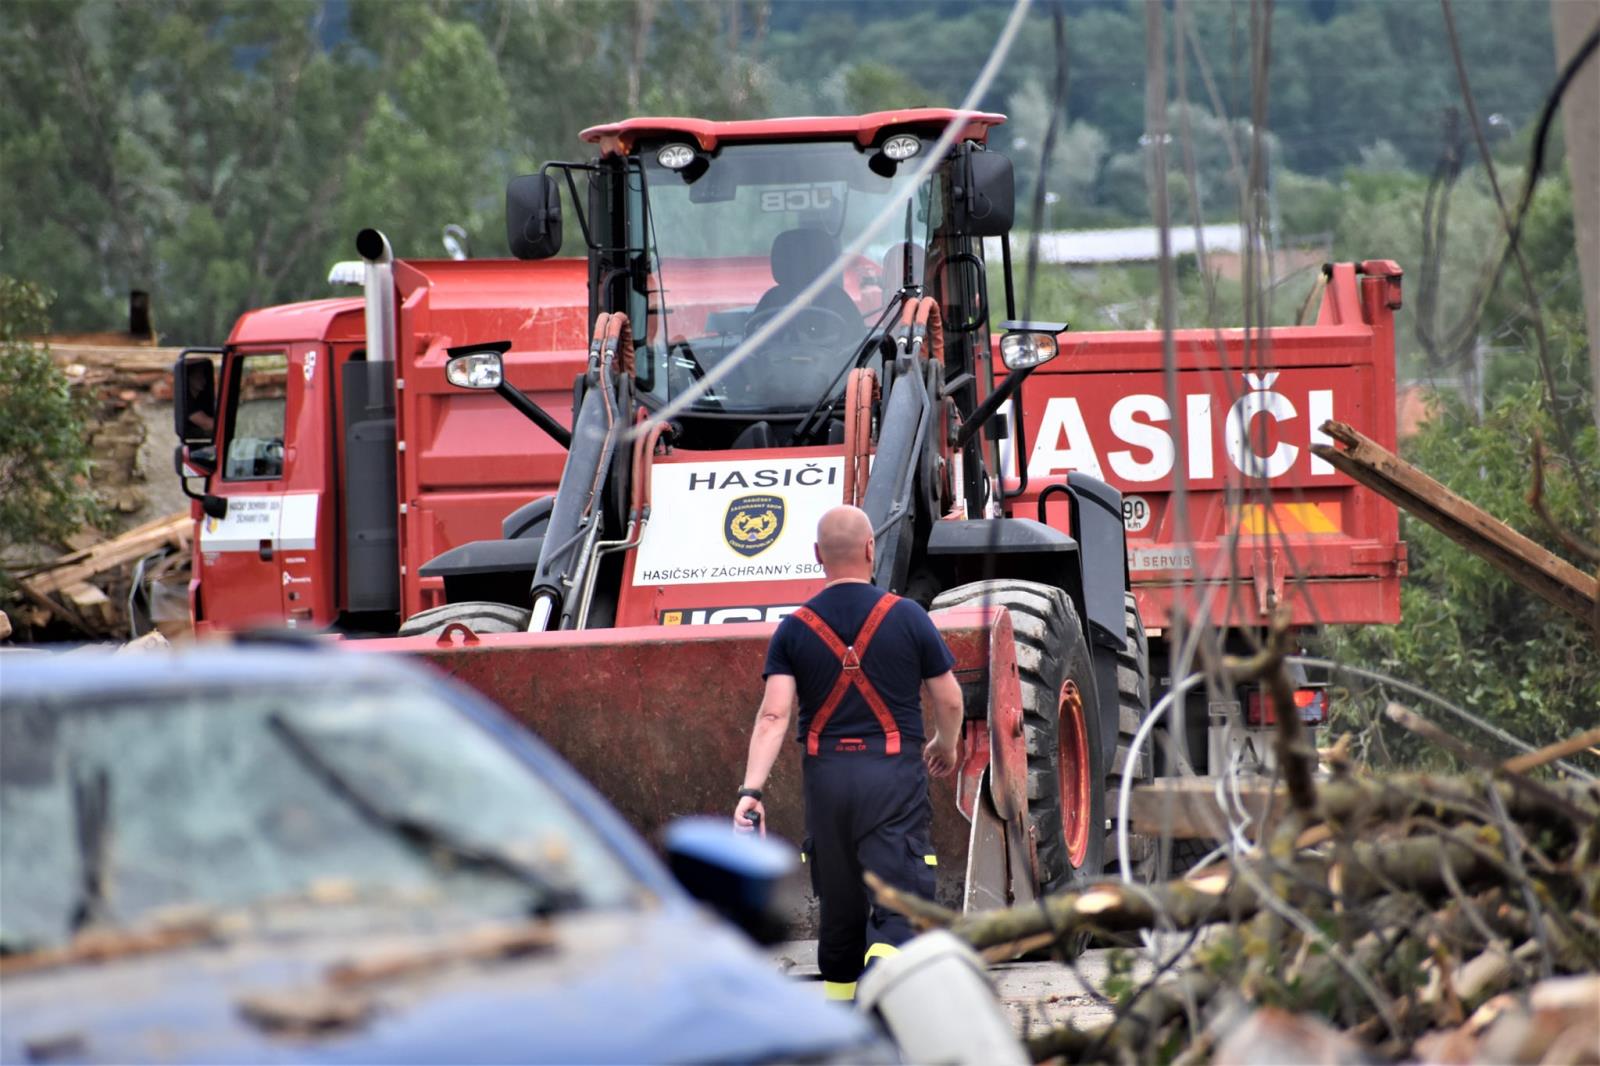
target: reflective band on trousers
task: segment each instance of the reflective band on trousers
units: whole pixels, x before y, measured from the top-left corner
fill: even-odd
[[[864,957],[864,964],[871,963],[874,959],[891,957],[899,953],[899,947],[883,942],[876,942],[869,946]]]
[[[836,1001],[854,1001],[857,982],[833,982],[824,980],[823,985],[825,999]]]

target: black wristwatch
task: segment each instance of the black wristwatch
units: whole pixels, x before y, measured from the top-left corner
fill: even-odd
[[[761,789],[749,788],[740,788],[737,793],[740,798],[752,798],[759,802],[763,799],[763,793]]]

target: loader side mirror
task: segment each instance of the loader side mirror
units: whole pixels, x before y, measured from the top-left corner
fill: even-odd
[[[532,260],[547,258],[558,254],[562,243],[562,213],[558,184],[547,174],[518,176],[508,183],[506,193],[506,217],[508,242],[511,253],[519,259]]]
[[[446,365],[446,375],[448,383],[459,388],[481,390],[494,390],[499,388],[504,380],[501,351],[491,349],[467,352],[450,358]]]
[[[173,396],[175,432],[183,444],[210,444],[215,440],[216,418],[215,364],[198,350],[185,350],[174,365],[174,379]]]
[[[1066,322],[1029,322],[1007,321],[1001,324],[1004,331],[999,344],[1002,362],[1010,371],[1029,370],[1055,359],[1059,352],[1058,336],[1069,328]]]
[[[688,892],[763,944],[777,943],[788,935],[788,906],[785,889],[796,866],[794,849],[774,838],[734,833],[727,820],[707,816],[678,819],[666,827],[662,840],[670,870]]]
[[[1012,163],[1008,157],[993,151],[973,151],[968,154],[967,180],[954,200],[954,223],[960,232],[976,237],[998,237],[1010,233],[1014,219],[1015,184]]]

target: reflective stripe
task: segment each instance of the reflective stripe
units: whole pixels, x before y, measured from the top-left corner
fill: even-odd
[[[938,864],[937,856],[934,854],[928,854],[924,856],[924,863],[929,866],[937,866]]]
[[[898,954],[900,949],[896,946],[882,942],[875,942],[867,950],[864,957],[864,964],[868,964],[877,958],[886,958]]]
[[[824,996],[826,1000],[838,1001],[854,1001],[857,982],[833,982],[824,980],[823,985]]]

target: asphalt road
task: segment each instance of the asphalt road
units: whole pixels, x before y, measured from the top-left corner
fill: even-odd
[[[993,967],[989,972],[1000,1000],[1020,1035],[1055,1027],[1068,1020],[1081,1028],[1094,1026],[1110,1019],[1111,1009],[1092,995],[1084,983],[1098,989],[1107,977],[1110,949],[1090,949],[1077,960],[1076,971],[1057,962],[1015,962]],[[782,971],[801,981],[815,982],[821,995],[820,980],[815,962],[816,944],[814,940],[786,942],[771,949],[771,956]],[[1147,976],[1151,969],[1141,954],[1134,971],[1135,979]]]

